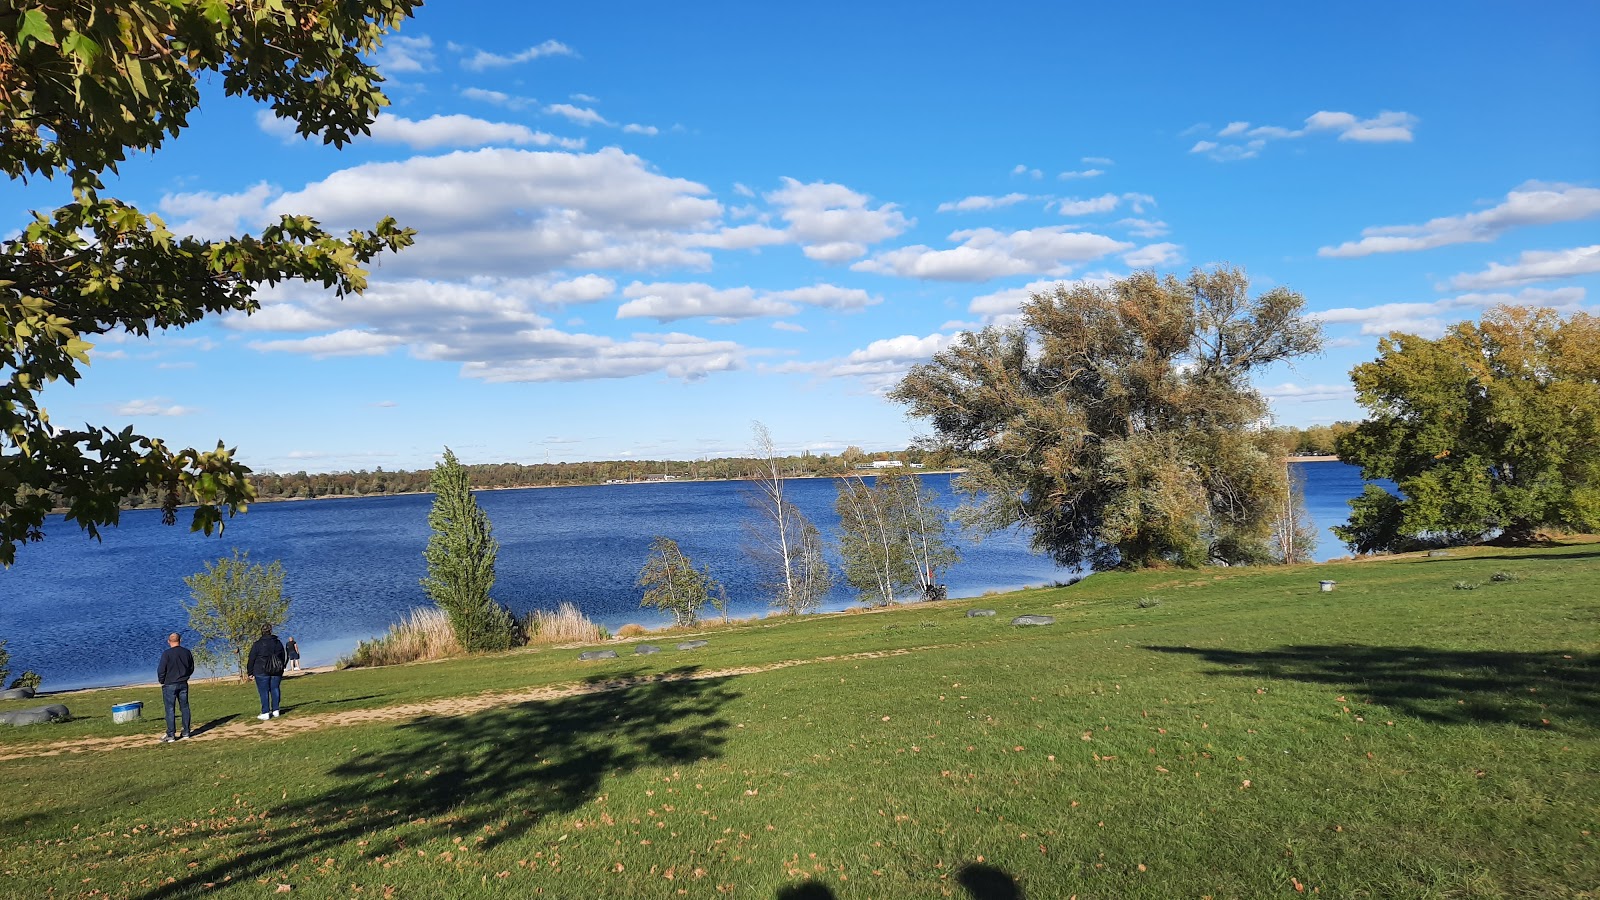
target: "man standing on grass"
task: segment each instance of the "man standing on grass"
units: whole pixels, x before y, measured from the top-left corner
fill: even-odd
[[[254,677],[260,698],[261,712],[256,718],[263,721],[280,716],[281,683],[287,660],[287,655],[283,644],[273,632],[272,624],[262,626],[262,636],[252,644],[248,656],[247,673]]]
[[[158,665],[158,681],[162,686],[165,715],[166,732],[161,742],[168,743],[191,737],[191,720],[188,679],[192,676],[195,667],[192,653],[181,645],[181,637],[177,632],[168,636],[168,648],[163,652]],[[175,733],[175,706],[181,710],[182,732]]]

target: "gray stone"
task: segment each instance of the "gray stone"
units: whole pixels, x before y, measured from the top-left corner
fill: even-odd
[[[661,652],[661,648],[653,645],[645,644],[636,646],[635,655],[646,655],[655,654]]]
[[[32,699],[35,695],[34,689],[24,687],[0,691],[0,700]]]
[[[996,615],[996,611],[991,609],[969,609],[966,614],[967,617],[992,617]]]
[[[1037,615],[1024,615],[1014,618],[1011,622],[1012,625],[1021,626],[1041,626],[1054,624],[1055,620],[1053,616]]]
[[[677,650],[693,650],[702,648],[708,646],[708,641],[704,640],[694,640],[677,644]]]
[[[59,704],[53,704],[24,710],[19,710],[0,713],[0,724],[9,724],[15,726],[21,726],[43,724],[58,720],[64,721],[71,718],[67,707]]]
[[[591,661],[605,659],[614,659],[619,657],[615,650],[598,650],[596,651],[586,651],[581,653],[579,657],[580,661]]]

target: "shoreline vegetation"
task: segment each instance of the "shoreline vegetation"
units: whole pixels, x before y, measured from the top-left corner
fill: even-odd
[[[0,730],[0,792],[12,798],[4,893],[13,895],[233,896],[290,890],[297,896],[650,896],[684,891],[741,896],[941,896],[977,873],[1028,896],[1579,896],[1600,877],[1591,811],[1600,805],[1600,781],[1587,763],[1600,751],[1600,722],[1592,701],[1600,681],[1600,539],[1586,535],[1535,548],[1462,547],[1379,560],[1233,569],[1114,572],[1076,585],[862,611],[699,626],[702,645],[637,655],[622,641],[543,647],[293,678],[281,720],[256,722],[254,685],[223,680],[195,687],[195,737],[165,746],[157,687],[57,693],[74,715],[68,722]],[[110,703],[144,702],[141,720],[113,723]],[[1198,827],[1152,831],[1149,810]],[[1043,613],[1054,624],[1019,628],[1012,618]],[[617,658],[580,658],[581,649],[618,649]]]

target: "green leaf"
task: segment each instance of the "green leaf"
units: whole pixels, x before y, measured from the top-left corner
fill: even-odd
[[[37,9],[32,9],[23,14],[18,31],[18,43],[19,47],[25,48],[30,40],[46,44],[50,46],[58,46],[52,28],[44,11]]]

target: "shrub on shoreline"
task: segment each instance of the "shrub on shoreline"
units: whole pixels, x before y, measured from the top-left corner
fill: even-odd
[[[385,635],[368,641],[361,641],[351,656],[339,660],[339,669],[387,665],[437,659],[458,655],[462,649],[456,638],[448,615],[439,608],[420,608],[413,611],[410,617],[392,626]]]
[[[562,602],[556,611],[534,610],[524,616],[521,623],[528,645],[596,642],[608,637],[603,629],[594,623],[570,602]]]

